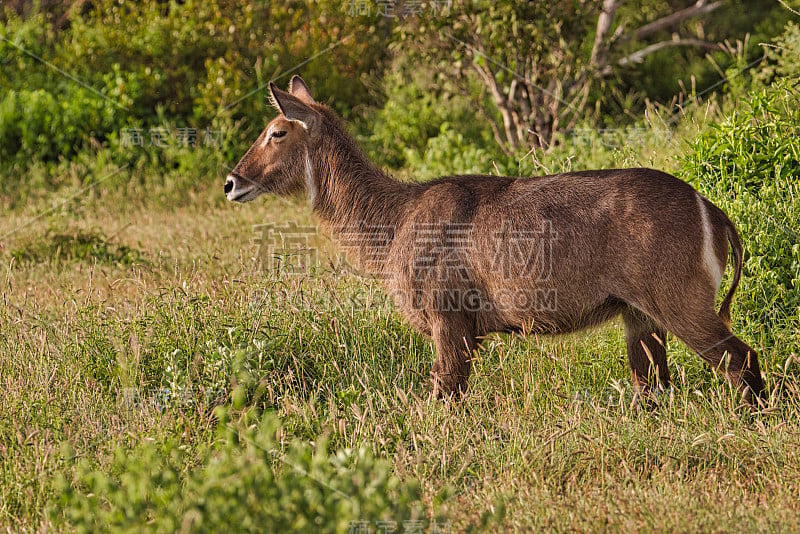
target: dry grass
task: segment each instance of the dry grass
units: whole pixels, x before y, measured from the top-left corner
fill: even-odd
[[[433,355],[431,343],[408,328],[386,303],[375,283],[327,266],[292,274],[255,269],[259,241],[253,225],[293,219],[301,226],[314,223],[302,201],[270,200],[240,207],[213,203],[171,211],[133,205],[121,210],[95,201],[78,212],[67,210],[29,224],[2,243],[2,295],[0,352],[0,522],[10,531],[39,529],[53,522],[54,475],[71,469],[73,456],[103,468],[113,447],[172,437],[190,450],[213,442],[215,392],[230,395],[239,379],[218,363],[233,352],[259,359],[246,362],[263,387],[255,403],[280,415],[286,435],[312,441],[327,434],[332,448],[366,446],[391,461],[398,477],[419,479],[428,509],[448,513],[454,530],[480,529],[614,531],[796,531],[800,485],[798,381],[792,346],[766,347],[764,358],[768,387],[774,388],[770,408],[756,415],[738,406],[738,396],[680,344],[672,340],[670,364],[675,385],[653,409],[632,406],[620,326],[561,339],[490,336],[476,360],[468,396],[459,404],[431,399],[427,378]],[[89,237],[87,248],[66,255],[70,235]],[[4,230],[29,220],[31,212],[3,216]],[[175,396],[182,390],[184,403],[163,399],[165,387]],[[23,250],[37,250],[37,258],[22,257]],[[311,241],[330,251],[324,237]],[[787,318],[787,328],[796,328],[797,318]]]

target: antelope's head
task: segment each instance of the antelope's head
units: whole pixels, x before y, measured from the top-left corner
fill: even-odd
[[[281,91],[271,81],[269,85],[272,105],[281,113],[269,123],[232,171],[228,174],[224,188],[228,201],[249,202],[264,193],[284,195],[297,192],[307,187],[312,187],[312,168],[309,156],[309,149],[315,124],[319,118],[318,113],[314,109],[317,105],[304,81],[298,76],[292,76],[289,87],[289,92]]]

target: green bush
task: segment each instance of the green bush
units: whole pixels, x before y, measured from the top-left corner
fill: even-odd
[[[457,130],[459,143],[454,149],[462,148],[465,144],[495,147],[488,124],[475,115],[475,111],[465,96],[447,88],[432,70],[419,68],[411,58],[400,55],[390,70],[385,73],[383,81],[384,102],[380,109],[374,110],[368,127],[369,131],[365,141],[372,158],[379,163],[394,169],[410,168],[426,176],[432,175],[428,170],[434,158],[439,159],[439,166],[448,164],[443,154],[438,154],[435,147],[431,156],[427,155],[432,142],[439,146],[454,139],[446,130]],[[437,142],[432,140],[444,133],[447,137]],[[420,165],[423,160],[428,160],[423,169]],[[434,171],[433,175],[451,172]]]
[[[557,144],[546,151],[539,149],[520,152],[511,156],[506,155],[492,142],[477,142],[461,133],[457,124],[446,122],[441,124],[438,134],[428,138],[423,150],[406,149],[406,163],[409,173],[418,178],[425,179],[454,174],[486,174],[516,176],[535,176],[580,170],[632,166],[658,166],[653,161],[666,143],[674,145],[673,132],[669,128],[652,124],[616,129],[579,128],[570,133],[556,136]]]
[[[378,66],[387,52],[380,44],[383,19],[369,20],[348,16],[339,2],[328,1],[254,5],[242,0],[119,3],[115,0],[102,0],[71,8],[67,24],[56,25],[53,16],[35,10],[20,19],[9,8],[0,19],[0,88],[0,171],[4,178],[1,189],[11,197],[26,193],[20,189],[57,189],[61,184],[61,162],[94,157],[99,150],[114,149],[114,162],[137,167],[138,175],[176,170],[202,177],[219,175],[222,160],[231,166],[240,157],[274,113],[267,100],[266,80],[275,79],[282,85],[288,83],[290,69],[303,65],[300,72],[322,98],[343,113],[372,102],[368,91],[352,80]],[[117,152],[122,132],[131,129],[171,128],[219,129],[222,124],[225,136],[219,157],[206,158],[184,157],[153,149],[144,159],[139,151]],[[21,179],[31,166],[43,164],[48,177],[33,184]]]
[[[492,144],[485,144],[490,147],[486,149],[484,143],[479,144],[466,138],[463,134],[456,131],[451,123],[446,122],[441,124],[439,134],[428,139],[423,153],[408,149],[406,155],[408,165],[416,177],[424,179],[434,178],[441,175],[460,174],[474,174],[497,173],[493,165],[499,162],[505,167],[505,163],[508,158],[498,150],[493,150]]]
[[[139,82],[133,74],[122,69],[117,62],[106,71],[73,72],[65,58],[69,54],[66,48],[49,29],[47,18],[40,14],[36,14],[25,20],[12,17],[4,24],[0,24],[0,32],[4,38],[0,42],[0,56],[6,64],[0,77],[0,82],[7,90],[0,94],[0,159],[4,164],[15,163],[30,165],[32,161],[54,162],[64,158],[72,158],[82,150],[105,140],[108,134],[126,123],[130,114],[128,108],[141,91]]]
[[[257,424],[246,427],[226,422],[224,408],[217,408],[220,417],[218,441],[210,449],[198,451],[195,461],[187,461],[187,452],[170,442],[162,445],[144,444],[133,449],[119,448],[115,450],[108,471],[90,467],[87,462],[78,462],[73,480],[61,475],[57,481],[58,499],[53,508],[58,521],[80,532],[220,532],[234,530],[238,532],[347,532],[354,521],[365,521],[374,527],[378,521],[389,521],[401,525],[404,521],[421,520],[420,486],[414,481],[402,482],[392,474],[391,463],[376,459],[364,449],[328,452],[325,438],[319,439],[314,446],[298,440],[283,444],[281,428],[276,416],[265,414]],[[184,469],[186,464],[194,464],[194,468]]]

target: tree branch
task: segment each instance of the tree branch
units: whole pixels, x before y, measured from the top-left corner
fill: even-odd
[[[487,121],[492,130],[495,141],[507,157],[513,156],[513,152],[509,148],[503,137],[496,121],[487,111],[483,106],[478,106],[477,110]]]
[[[616,64],[623,66],[635,63],[641,63],[646,56],[665,48],[676,46],[694,46],[704,48],[711,50],[723,50],[722,46],[718,44],[694,38],[679,38],[670,40],[662,41],[652,44],[628,55],[618,60]]]
[[[514,122],[509,103],[498,84],[495,75],[488,66],[483,67],[479,64],[477,56],[473,55],[472,65],[489,89],[493,97],[498,108],[503,116],[504,126],[507,141],[511,148],[515,150],[518,148],[519,144],[514,131]],[[483,52],[479,52],[485,56]]]
[[[632,34],[620,40],[620,43],[631,39],[640,40],[652,34],[680,23],[691,18],[707,14],[717,9],[725,3],[721,0],[707,4],[707,0],[698,0],[695,4],[689,7],[658,19],[635,30]]]
[[[625,0],[604,0],[601,12],[598,17],[594,42],[589,61],[589,68],[594,69],[601,68],[605,65],[609,44],[606,38],[610,30],[618,7]]]
[[[67,10],[59,18],[54,24],[53,26],[55,30],[60,30],[65,28],[68,24],[77,10],[78,13],[85,3],[86,4],[87,0],[74,0]]]

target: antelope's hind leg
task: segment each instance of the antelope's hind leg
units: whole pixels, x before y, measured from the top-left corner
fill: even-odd
[[[627,308],[622,313],[625,328],[628,359],[632,371],[634,388],[639,396],[646,399],[650,398],[651,387],[655,385],[657,389],[668,387],[670,381],[666,355],[666,331],[656,325],[651,318],[635,309]]]
[[[723,370],[731,383],[740,389],[746,402],[751,405],[759,404],[757,399],[764,398],[765,392],[756,351],[733,334],[714,311],[710,311],[692,321],[683,321],[670,330],[713,367]]]
[[[456,314],[439,317],[432,321],[432,335],[436,350],[436,358],[431,372],[434,388],[434,393],[438,396],[450,396],[457,397],[466,392],[471,366],[472,355],[477,346],[477,341],[475,336],[464,317]]]

